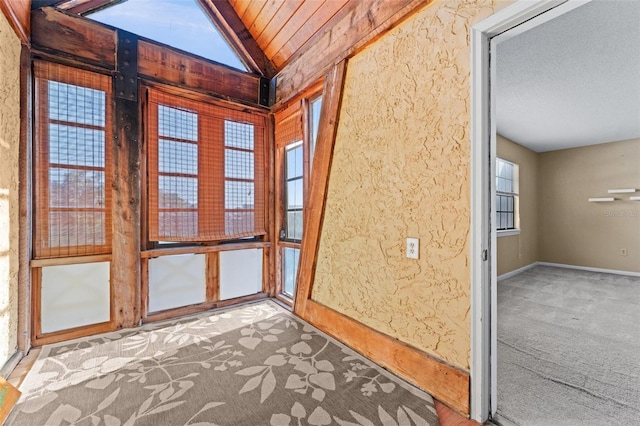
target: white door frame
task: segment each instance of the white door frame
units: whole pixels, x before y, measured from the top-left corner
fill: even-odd
[[[496,73],[495,60],[495,42],[507,39],[587,3],[592,0],[519,0],[473,26],[471,30],[471,259],[471,306],[470,415],[473,420],[484,422],[495,413],[497,406],[497,299],[496,230],[491,225],[495,220],[495,178],[491,171],[495,169],[496,148],[495,143],[495,92],[491,90],[491,81],[495,81]]]

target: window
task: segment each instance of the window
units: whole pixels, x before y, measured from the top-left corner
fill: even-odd
[[[148,169],[149,240],[157,242],[198,242],[228,240],[265,234],[264,213],[264,116],[165,94],[157,90],[149,90],[148,124],[149,128]]]
[[[285,200],[284,205],[285,213],[285,234],[284,239],[299,242],[302,240],[303,222],[303,147],[302,140],[296,143],[288,145],[285,149]]]
[[[111,157],[107,141],[111,139],[110,77],[39,61],[35,65],[37,100],[35,170],[36,182],[34,255],[39,258],[90,255],[109,253],[111,245],[111,195],[110,186]]]
[[[498,158],[496,164],[496,212],[497,230],[502,231],[518,229],[519,225],[518,210],[518,165]]]
[[[317,140],[320,117],[321,110],[322,104],[322,97],[320,96],[310,101],[309,115],[310,127],[310,148],[311,160],[315,151]]]

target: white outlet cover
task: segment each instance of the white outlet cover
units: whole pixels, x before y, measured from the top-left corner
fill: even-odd
[[[406,257],[408,258],[415,259],[419,259],[419,239],[417,238],[407,238],[406,241]]]

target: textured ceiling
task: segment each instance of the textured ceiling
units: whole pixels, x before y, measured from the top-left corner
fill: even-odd
[[[540,152],[631,139],[640,137],[640,0],[595,0],[503,42],[497,44],[497,68],[496,109],[498,133],[535,151]]]

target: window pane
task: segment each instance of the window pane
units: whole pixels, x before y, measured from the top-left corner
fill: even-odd
[[[311,156],[313,156],[315,149],[317,138],[319,123],[321,109],[322,103],[322,96],[311,101],[310,106],[310,119],[311,123],[310,128],[311,132],[310,136],[311,150]]]
[[[255,175],[254,170],[254,154],[251,152],[241,151],[230,149],[225,149],[225,177],[229,178],[233,178],[253,180]]]
[[[198,117],[197,113],[187,111],[162,105],[158,105],[158,126],[159,136],[162,136],[179,139],[194,141],[198,141]]]
[[[160,140],[158,148],[159,152],[159,172],[164,173],[174,173],[198,175],[198,148],[197,144],[164,140]]]
[[[54,81],[48,81],[48,111],[50,119],[104,127],[105,125],[105,92],[97,90]]]
[[[101,130],[97,130],[54,124],[49,124],[49,147],[50,163],[57,164],[63,164],[94,167],[105,167],[105,132]]]
[[[184,211],[182,212],[159,212],[158,217],[160,234],[164,236],[169,242],[173,236],[181,239],[189,236],[194,237],[198,235],[198,215],[197,211]]]
[[[286,205],[288,210],[295,209],[301,209],[303,206],[303,182],[302,178],[287,182],[287,201]]]
[[[105,179],[104,172],[57,168],[49,168],[49,207],[78,208],[105,208]]]
[[[198,182],[197,178],[191,178],[168,176],[159,176],[159,208],[164,209],[178,209],[197,208],[198,204]]]
[[[301,145],[295,148],[287,150],[286,155],[286,178],[289,179],[302,176],[303,174],[303,151]]]
[[[287,233],[286,238],[296,240],[302,240],[303,226],[303,215],[302,211],[288,211],[287,214]]]
[[[251,124],[242,123],[225,120],[224,126],[225,128],[225,146],[249,150],[254,150],[254,126]]]
[[[508,197],[504,197],[507,199],[507,206],[506,210],[510,211],[508,212],[513,212],[514,210],[514,197],[512,196]]]
[[[255,216],[254,212],[225,212],[225,233],[229,235],[251,233],[253,233],[255,229]]]
[[[295,295],[296,282],[300,250],[293,248],[283,248],[283,263],[282,267],[283,273],[283,292],[291,297]]]
[[[507,216],[507,228],[510,229],[514,228],[514,216],[512,213],[508,213]]]
[[[247,182],[225,181],[225,209],[253,209],[254,205],[254,182]]]
[[[49,211],[49,247],[86,246],[101,246],[106,244],[106,237],[105,212],[54,211]]]

